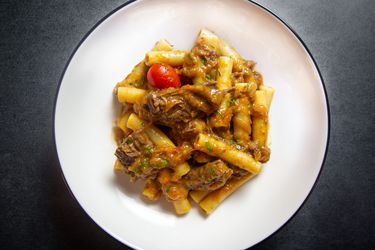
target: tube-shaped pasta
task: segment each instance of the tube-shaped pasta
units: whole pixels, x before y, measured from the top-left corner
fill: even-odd
[[[189,196],[193,199],[194,202],[199,203],[203,198],[209,194],[209,191],[203,190],[194,190],[189,192]]]
[[[257,91],[257,85],[255,82],[251,82],[247,83],[248,82],[244,83],[237,83],[233,86],[235,86],[235,96],[239,96],[242,94],[244,94],[248,96],[249,97],[253,97],[255,94],[256,89]]]
[[[120,87],[117,89],[117,93],[118,101],[121,103],[129,103],[133,104],[138,102],[141,101],[141,100],[146,93],[146,90],[141,89],[132,87]]]
[[[117,123],[117,127],[118,127],[125,133],[126,133],[130,132],[129,128],[126,126],[127,124],[128,119],[131,113],[131,111],[126,111],[128,112],[123,113],[119,119],[118,117]]]
[[[175,211],[178,215],[182,215],[188,213],[190,211],[191,207],[191,205],[188,199],[186,197],[185,199],[177,200],[178,201],[173,201],[173,204]]]
[[[145,57],[146,65],[150,66],[157,63],[163,63],[168,64],[172,66],[178,66],[183,64],[185,60],[185,56],[189,53],[185,51],[151,51],[146,54],[146,59]]]
[[[147,198],[152,201],[155,201],[159,199],[161,194],[160,184],[155,180],[153,179],[148,179],[145,184],[142,194]]]
[[[255,117],[253,118],[252,129],[252,135],[253,141],[257,142],[259,145],[260,146],[265,146],[267,145],[268,129],[268,124],[266,120],[264,118],[260,117]]]
[[[179,179],[190,171],[190,165],[187,163],[185,162],[176,166],[172,175],[172,181],[173,181],[177,182]]]
[[[210,121],[210,126],[218,128],[229,128],[232,115],[232,109],[230,109],[231,94],[227,93],[221,104],[219,108],[215,114],[211,116]],[[233,63],[232,59],[230,57],[222,56],[218,58],[217,88],[220,90],[224,90],[232,87],[231,78]]]
[[[211,126],[217,128],[229,128],[233,113],[233,109],[231,107],[230,109],[231,94],[227,93],[224,98],[217,111],[211,116],[209,121]]]
[[[238,99],[238,104],[236,107],[235,115],[233,117],[233,126],[234,130],[233,135],[235,140],[241,145],[246,145],[250,140],[251,126],[251,122],[249,105],[249,99],[245,96]]]
[[[219,52],[220,46],[220,41],[219,37],[212,32],[206,29],[202,29],[199,34],[197,38],[196,43],[199,45],[206,45],[211,48],[217,52]]]
[[[151,50],[154,51],[170,51],[174,48],[173,47],[167,40],[163,39],[160,40],[155,44],[153,49]]]
[[[219,189],[212,192],[205,197],[199,204],[199,205],[207,214],[211,214],[218,205],[242,185],[252,178],[255,175],[249,174],[238,178],[233,178],[227,181],[227,182],[224,186]]]
[[[254,111],[258,112],[253,118],[252,130],[252,134],[253,140],[257,142],[261,146],[267,146],[269,124],[268,123],[268,114],[269,110],[272,100],[274,92],[274,88],[263,86],[261,86],[261,90],[256,91],[255,95],[254,106]]]
[[[174,143],[159,129],[156,127],[152,125],[145,128],[144,131],[154,144],[159,147],[175,147]],[[146,122],[141,119],[134,113],[131,113],[128,119],[127,126],[127,127],[133,130],[137,130],[141,129],[145,127]]]
[[[255,112],[257,116],[266,117],[268,113],[267,102],[266,92],[263,90],[257,90],[255,93],[254,103],[253,107]]]
[[[217,88],[220,90],[229,89],[232,85],[231,81],[231,77],[233,65],[233,60],[229,57],[225,56],[221,56],[218,60],[218,64],[217,83]]]
[[[244,64],[244,59],[230,46],[222,39],[220,39],[220,51],[222,55],[231,57],[233,60],[233,65],[234,69],[238,70],[242,69],[242,68]]]
[[[255,114],[253,120],[253,140],[259,143],[260,146],[264,146],[267,144],[268,130],[268,103],[267,98],[266,91],[262,90],[257,90],[255,93],[254,106],[254,110]]]
[[[222,141],[220,141],[210,136],[200,133],[197,138],[194,144],[194,148],[207,154],[213,156],[217,157],[230,163],[245,170],[254,174],[258,174],[261,169],[261,163],[257,162],[252,156],[242,151],[235,149],[228,144]]]
[[[269,111],[273,97],[275,91],[272,87],[263,85],[261,87],[260,85],[260,90],[263,90],[265,92],[266,106],[268,111]]]

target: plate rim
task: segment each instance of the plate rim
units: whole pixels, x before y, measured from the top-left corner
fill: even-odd
[[[52,118],[52,134],[54,147],[53,147],[55,156],[57,156],[57,160],[62,178],[70,194],[84,212],[87,217],[104,232],[122,244],[135,249],[139,249],[139,247],[115,235],[107,229],[98,224],[88,213],[81,204],[74,194],[69,185],[64,174],[58,153],[56,139],[56,110],[58,97],[64,76],[71,61],[80,47],[97,27],[118,11],[127,6],[140,0],[129,0],[115,8],[101,18],[87,31],[74,48],[66,62],[58,82],[54,99]],[[316,69],[321,83],[325,99],[325,106],[327,113],[327,136],[324,154],[318,174],[310,190],[297,210],[288,218],[286,222],[281,225],[273,232],[266,237],[255,244],[247,247],[248,248],[254,247],[267,240],[278,233],[282,229],[297,215],[311,195],[316,187],[321,175],[326,162],[329,147],[331,130],[331,115],[329,101],[325,83],[317,63],[311,52],[304,41],[292,27],[284,20],[267,7],[264,6],[252,0],[245,0],[247,3],[252,4],[271,15],[275,18],[291,32],[302,46],[307,53]]]

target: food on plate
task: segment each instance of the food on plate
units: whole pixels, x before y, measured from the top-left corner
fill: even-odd
[[[243,58],[222,39],[204,28],[199,34],[193,47],[190,51],[173,50],[172,45],[164,39],[160,40],[141,62],[136,65],[127,77],[116,85],[114,92],[123,109],[116,122],[116,139],[117,143],[115,169],[130,176],[132,181],[140,179],[146,181],[142,195],[152,201],[157,201],[162,195],[173,204],[177,214],[186,214],[191,208],[189,197],[198,204],[206,214],[211,214],[219,204],[242,185],[259,173],[270,157],[270,149],[268,145],[269,111],[274,91],[271,87],[264,85],[262,75],[255,70],[255,62]]]

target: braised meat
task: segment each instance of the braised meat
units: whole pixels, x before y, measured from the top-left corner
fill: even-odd
[[[200,119],[195,119],[193,120],[192,120],[187,123],[179,123],[174,126],[171,130],[170,133],[170,138],[173,138],[173,140],[176,144],[181,145],[185,142],[192,142],[194,141],[196,136],[200,133],[206,133],[209,131],[206,122]]]
[[[235,166],[231,164],[229,164],[229,166],[233,171],[232,177],[241,177],[249,174],[249,172],[245,170]]]
[[[143,155],[145,151],[149,150],[153,148],[153,144],[146,134],[141,131],[136,131],[131,134],[125,138],[124,138],[122,142],[118,147],[115,153],[115,154],[121,163],[121,164],[125,166],[129,166],[134,163],[135,159]]]
[[[223,186],[231,175],[232,175],[233,171],[232,169],[228,168],[226,164],[221,160],[217,160],[206,164],[200,167],[194,168],[185,176],[183,178],[184,183],[188,189],[201,190],[208,190],[210,191],[215,190]]]
[[[172,126],[176,123],[183,122],[187,122],[191,120],[199,115],[199,111],[195,109],[185,101],[182,89],[169,88],[167,89],[150,91],[143,99],[141,103],[134,105],[134,111],[143,119],[167,126]]]
[[[186,123],[197,117],[201,117],[204,114],[208,115],[216,111],[225,95],[229,91],[220,91],[208,86],[198,86],[186,85],[179,89],[173,88],[158,90],[153,90],[144,96],[141,102],[134,105],[133,107],[135,112],[143,119],[154,122],[154,123],[171,127],[178,123]]]

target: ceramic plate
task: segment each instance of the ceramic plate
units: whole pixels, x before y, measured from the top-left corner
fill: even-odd
[[[243,0],[194,1],[160,0],[147,1],[140,0],[122,6],[110,13],[86,35],[70,58],[61,80],[55,110],[55,136],[57,151],[63,174],[70,189],[81,206],[98,225],[115,238],[128,246],[141,249],[244,249],[261,241],[276,231],[293,216],[306,199],[318,177],[325,156],[329,131],[329,112],[323,82],[311,56],[299,38],[281,21],[273,14],[256,4]],[[112,91],[116,83],[124,78],[136,63],[140,61],[157,40],[165,38],[175,45],[176,49],[190,50],[201,27],[207,28],[223,38],[246,58],[257,62],[256,69],[262,73],[265,83],[276,90],[270,113],[272,149],[271,158],[259,176],[242,187],[225,201],[208,217],[203,216],[196,205],[187,216],[177,217],[170,206],[167,202],[149,203],[141,198],[141,183],[130,184],[127,177],[115,174],[113,170],[115,143],[112,136],[113,121],[117,111]]]

